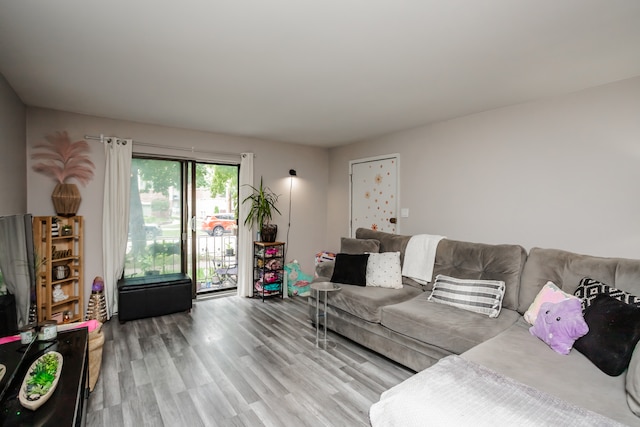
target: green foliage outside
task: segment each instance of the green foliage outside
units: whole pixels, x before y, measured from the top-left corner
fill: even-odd
[[[163,213],[168,212],[170,207],[169,200],[165,199],[155,199],[151,201],[151,208],[152,212],[156,212]]]
[[[168,242],[156,242],[148,244],[145,229],[146,224],[162,224],[171,213],[169,197],[182,189],[181,161],[134,158],[132,164],[130,207],[130,220],[129,224],[131,247],[128,252],[126,262],[127,275],[136,275],[148,272],[158,272],[167,273],[180,271],[180,243]],[[227,198],[227,211],[232,212],[237,211],[238,183],[238,167],[231,165],[196,164],[195,168],[196,184],[197,189],[208,189],[211,198],[222,196]],[[167,198],[155,199],[151,201],[152,216],[145,218],[141,199],[141,193],[161,193]],[[167,230],[163,229],[163,237],[180,237],[180,229]],[[221,211],[216,206],[216,212]]]
[[[160,193],[168,197],[169,195],[169,187],[180,188],[180,163],[176,161],[168,161],[152,159],[132,159],[132,181],[139,176],[144,185],[144,189],[140,192],[153,192]]]

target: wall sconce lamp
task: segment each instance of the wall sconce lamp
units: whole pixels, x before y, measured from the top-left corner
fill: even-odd
[[[292,177],[297,176],[297,171],[294,169],[290,169],[289,171],[289,175]]]

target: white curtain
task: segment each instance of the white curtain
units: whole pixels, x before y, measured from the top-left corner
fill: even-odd
[[[30,214],[0,217],[0,266],[8,292],[14,296],[16,303],[17,324],[20,328],[28,323],[32,289],[35,289],[34,254],[32,231],[32,218]]]
[[[125,257],[128,235],[132,149],[132,140],[112,137],[104,137],[104,143],[106,159],[103,211],[103,265],[105,293],[107,304],[107,312],[108,318],[118,312],[117,281],[122,275],[124,269]]]
[[[251,188],[247,185],[253,185],[253,153],[242,153],[241,160],[239,178],[239,216],[238,221],[239,225],[238,246],[239,259],[238,266],[238,281],[237,292],[238,296],[250,297],[253,296],[253,227],[244,227],[244,219],[246,218],[249,208],[248,204],[242,203],[252,192]]]

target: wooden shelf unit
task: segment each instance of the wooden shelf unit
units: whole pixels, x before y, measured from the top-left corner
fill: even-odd
[[[82,216],[64,217],[37,216],[33,218],[33,230],[34,248],[36,255],[36,298],[38,322],[52,320],[59,312],[64,319],[65,312],[71,313],[67,322],[82,321],[84,308],[83,251],[83,220]],[[65,266],[69,268],[69,276],[59,280],[55,278],[55,271],[58,266]],[[57,284],[68,298],[54,303],[53,295],[54,288]],[[63,226],[71,226],[71,232],[67,235],[63,235]],[[58,229],[56,234],[55,226],[56,220],[53,218],[57,218]]]

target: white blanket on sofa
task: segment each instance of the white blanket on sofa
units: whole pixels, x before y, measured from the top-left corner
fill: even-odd
[[[418,235],[413,235],[410,239],[405,250],[404,261],[402,269],[402,275],[410,278],[422,284],[428,283],[432,281],[433,270],[438,243],[445,237],[437,235],[420,234]]]
[[[443,358],[439,362],[383,393],[379,401],[370,408],[370,419],[372,427],[473,426],[555,426],[622,426],[622,424],[598,414],[571,404],[534,388],[502,375],[485,367],[454,355]]]

